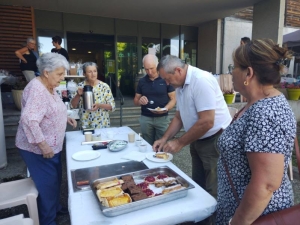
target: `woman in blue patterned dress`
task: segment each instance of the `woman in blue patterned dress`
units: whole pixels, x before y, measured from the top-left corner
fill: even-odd
[[[233,54],[234,68],[232,72],[234,90],[239,92],[247,98],[248,102],[235,117],[234,121],[221,135],[218,142],[220,157],[218,164],[218,188],[217,225],[250,225],[260,216],[291,207],[293,203],[293,194],[292,187],[287,174],[288,164],[291,159],[294,140],[296,133],[296,121],[290,106],[282,93],[272,86],[280,82],[280,73],[284,67],[285,60],[290,58],[291,54],[288,50],[275,45],[273,41],[269,39],[264,40],[255,40],[245,45],[238,47]],[[224,167],[225,160],[240,202],[239,205],[235,198]]]

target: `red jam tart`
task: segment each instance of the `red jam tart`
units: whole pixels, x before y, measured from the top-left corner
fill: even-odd
[[[157,174],[157,179],[163,179],[168,177],[168,175],[163,174],[159,174],[158,176]]]
[[[144,178],[145,182],[150,183],[154,183],[155,181],[155,177],[151,176],[148,176]]]
[[[139,186],[143,189],[141,190],[143,190],[147,189],[149,185],[150,184],[146,182],[143,182],[136,185]]]
[[[150,189],[146,189],[142,191],[149,197],[153,196],[154,194],[154,192]]]

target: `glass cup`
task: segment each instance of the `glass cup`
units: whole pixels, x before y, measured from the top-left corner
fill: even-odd
[[[92,135],[92,141],[101,141],[101,134],[96,134],[98,135]]]
[[[85,137],[85,141],[88,142],[92,141],[92,132],[86,132],[84,133]]]
[[[143,143],[139,146],[139,151],[142,152],[146,152],[147,150],[147,145]]]
[[[135,133],[128,133],[128,140],[130,143],[134,143],[135,141]]]
[[[135,142],[136,146],[139,147],[142,143],[142,139],[137,139]]]

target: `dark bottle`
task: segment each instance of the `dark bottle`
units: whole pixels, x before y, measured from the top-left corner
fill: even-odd
[[[85,110],[89,110],[92,109],[94,102],[94,100],[93,87],[89,85],[85,85],[83,91],[83,106]]]

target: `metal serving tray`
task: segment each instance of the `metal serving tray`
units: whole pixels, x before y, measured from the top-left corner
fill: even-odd
[[[90,183],[91,183],[96,179],[108,177],[131,172],[148,169],[148,167],[142,162],[132,161],[129,161],[125,162],[107,165],[85,168],[81,169],[71,170],[72,183],[74,192],[89,190],[90,190]],[[84,184],[82,185],[78,185],[79,182],[84,182]]]
[[[102,212],[106,216],[111,217],[116,216],[134,211],[152,206],[170,201],[177,199],[182,198],[186,196],[188,190],[194,188],[194,185],[193,185],[180,176],[175,172],[167,166],[157,167],[159,168],[148,169],[131,173],[128,173],[116,176],[93,180],[95,181],[91,183],[91,188],[94,194]],[[115,179],[125,175],[132,175],[134,180],[138,180],[143,179],[147,176],[155,176],[159,174],[165,174],[169,176],[173,177],[177,179],[178,183],[179,183],[186,188],[165,194],[152,197],[138,201],[115,207],[109,208],[102,205],[97,196],[97,192],[96,188],[97,184]]]

